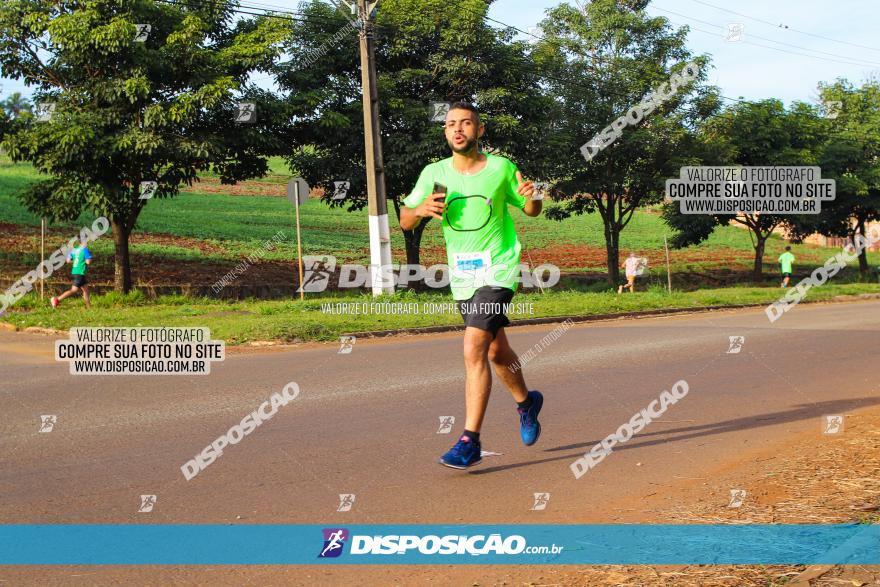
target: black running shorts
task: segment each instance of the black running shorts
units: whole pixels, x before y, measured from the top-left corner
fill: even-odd
[[[505,306],[511,302],[514,292],[510,289],[503,287],[485,286],[478,289],[470,299],[457,301],[457,305],[466,326],[478,328],[492,333],[494,337],[500,329],[511,323],[505,314]]]

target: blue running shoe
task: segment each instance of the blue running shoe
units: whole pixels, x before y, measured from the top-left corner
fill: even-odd
[[[522,442],[527,446],[535,444],[540,436],[541,430],[541,426],[538,420],[538,415],[543,407],[543,395],[538,391],[531,391],[527,394],[532,400],[532,404],[528,409],[516,408],[520,415],[521,426],[520,429]]]
[[[477,464],[482,461],[481,452],[481,445],[479,441],[474,441],[463,435],[456,444],[445,454],[439,460],[440,464],[457,469],[465,469]]]

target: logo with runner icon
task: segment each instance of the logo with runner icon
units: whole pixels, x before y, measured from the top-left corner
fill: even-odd
[[[340,503],[337,509],[338,512],[346,512],[351,511],[356,497],[355,494],[339,494]]]
[[[340,556],[344,549],[344,545],[349,536],[349,531],[344,528],[326,528],[322,530],[323,534],[323,547],[317,558],[336,558]]]
[[[41,415],[41,422],[39,432],[42,433],[48,433],[52,431],[57,421],[57,415]]]

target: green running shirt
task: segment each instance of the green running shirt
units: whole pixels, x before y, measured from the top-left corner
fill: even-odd
[[[779,260],[781,267],[781,273],[792,273],[792,265],[796,257],[790,252],[786,251],[779,256]]]
[[[526,198],[518,194],[517,168],[512,162],[503,157],[486,154],[487,160],[485,167],[473,175],[463,175],[453,168],[451,157],[428,165],[423,170],[413,190],[402,202],[408,207],[416,208],[433,192],[435,182],[447,186],[446,210],[443,216],[442,226],[450,272],[450,286],[455,300],[465,300],[471,298],[476,290],[484,285],[504,287],[515,291],[520,277],[519,265],[521,248],[508,207],[512,205],[520,209],[525,206]]]
[[[70,251],[68,258],[72,263],[71,275],[85,275],[88,267],[86,260],[90,260],[92,257],[88,248],[84,246],[80,246]]]

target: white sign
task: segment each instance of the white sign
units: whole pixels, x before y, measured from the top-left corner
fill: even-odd
[[[308,198],[310,190],[308,183],[302,178],[298,177],[289,181],[287,185],[287,199],[293,204],[297,204],[297,184],[298,186],[298,204],[303,205]]]

